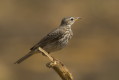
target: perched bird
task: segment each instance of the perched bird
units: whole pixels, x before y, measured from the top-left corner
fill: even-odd
[[[77,20],[80,18],[78,17],[65,17],[67,18],[63,18],[59,27],[58,27],[45,36],[44,38],[39,41],[41,42],[39,42],[31,48],[29,53],[28,53],[17,61],[16,60],[15,64],[19,64],[20,63],[29,57],[36,53],[40,53],[41,52],[37,49],[40,47],[42,48],[49,53],[60,50],[66,46],[71,38],[72,38],[73,34],[72,30],[71,29],[72,24]]]

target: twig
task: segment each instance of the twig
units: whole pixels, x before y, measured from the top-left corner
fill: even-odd
[[[49,55],[46,51],[41,48],[39,48],[39,49],[42,53],[48,57],[51,62],[50,62],[45,65],[49,68],[51,68],[55,70],[62,79],[63,80],[73,80],[73,79],[72,75],[63,63]]]
[[[40,47],[39,46],[39,50],[45,55],[49,58],[49,60],[53,62],[53,57],[50,56],[45,50]]]

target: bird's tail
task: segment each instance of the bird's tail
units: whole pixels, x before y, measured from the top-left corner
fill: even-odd
[[[34,51],[31,51],[24,56],[15,62],[15,64],[19,64],[34,54],[35,54]]]

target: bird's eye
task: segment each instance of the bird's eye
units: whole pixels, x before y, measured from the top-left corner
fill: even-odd
[[[73,21],[75,19],[72,18],[69,20]]]

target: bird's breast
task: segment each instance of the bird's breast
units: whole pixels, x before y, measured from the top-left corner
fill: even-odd
[[[58,41],[63,45],[67,45],[68,41],[72,38],[73,34],[73,33],[71,29],[67,29],[64,34],[63,36],[62,34],[62,38]]]
[[[62,36],[63,37],[59,37],[61,38],[51,43],[44,47],[44,49],[48,52],[52,52],[57,51],[63,48],[67,45],[69,41],[72,37],[73,34],[71,28],[70,30],[66,30],[66,28]]]

